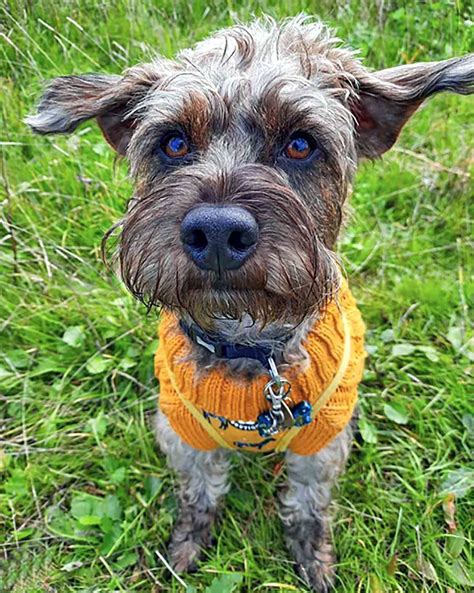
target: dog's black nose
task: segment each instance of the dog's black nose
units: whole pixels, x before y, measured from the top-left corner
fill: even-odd
[[[250,212],[240,207],[207,205],[196,207],[187,213],[181,224],[181,239],[185,250],[198,267],[205,270],[211,270],[219,272],[238,269],[253,252],[258,241],[259,229],[256,221]]]

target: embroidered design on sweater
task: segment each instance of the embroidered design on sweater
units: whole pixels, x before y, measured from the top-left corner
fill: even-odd
[[[191,347],[188,339],[181,330],[177,318],[169,313],[163,313],[159,328],[159,346],[155,358],[155,373],[160,382],[159,405],[177,434],[188,444],[196,449],[207,450],[223,447],[262,452],[289,449],[298,454],[312,454],[326,446],[350,421],[357,399],[357,388],[362,376],[365,356],[364,345],[364,323],[345,281],[336,298],[328,305],[324,314],[309,331],[304,344],[309,357],[308,369],[298,371],[291,367],[282,373],[292,384],[291,398],[294,406],[308,400],[318,411],[309,424],[280,432],[270,437],[260,437],[257,425],[258,416],[270,408],[263,395],[263,389],[269,377],[262,369],[262,375],[250,381],[231,378],[225,374],[225,363],[214,369],[197,375],[194,363],[186,360]],[[319,410],[318,401],[327,391],[330,396]],[[341,374],[341,364],[346,354],[350,354],[344,367]]]

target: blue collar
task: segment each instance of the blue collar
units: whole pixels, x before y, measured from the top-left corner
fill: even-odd
[[[270,369],[270,358],[276,359],[277,364],[283,361],[282,350],[276,350],[269,346],[253,346],[235,343],[225,342],[220,339],[214,334],[207,333],[195,324],[189,325],[181,319],[179,323],[184,333],[195,343],[201,346],[219,358],[228,360],[232,359],[247,358],[259,361],[266,369]],[[284,344],[289,340],[290,336],[285,336],[278,340]]]

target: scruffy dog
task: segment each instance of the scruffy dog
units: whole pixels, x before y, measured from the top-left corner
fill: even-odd
[[[123,219],[114,228],[121,228],[117,257],[120,276],[133,295],[150,306],[162,306],[161,340],[156,365],[161,386],[157,430],[159,443],[180,478],[180,512],[168,552],[174,568],[181,571],[193,568],[209,538],[219,499],[227,492],[228,449],[259,451],[286,450],[287,482],[278,503],[287,541],[301,575],[315,591],[329,591],[335,575],[328,512],[333,484],[344,467],[350,449],[357,388],[363,370],[363,324],[333,252],[344,217],[346,200],[358,162],[364,158],[375,158],[391,148],[406,121],[429,96],[441,91],[469,94],[474,80],[474,55],[371,72],[320,23],[299,16],[278,24],[268,19],[224,30],[170,60],[161,58],[129,69],[122,76],[95,74],[60,77],[49,83],[36,114],[26,120],[36,133],[70,133],[82,122],[95,117],[107,141],[129,161],[136,188]]]

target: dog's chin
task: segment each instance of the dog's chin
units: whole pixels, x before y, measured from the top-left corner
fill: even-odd
[[[251,317],[254,321],[261,322],[268,305],[268,299],[263,289],[247,288],[233,288],[218,279],[211,288],[198,288],[189,292],[183,303],[183,313],[191,317],[204,328],[212,329],[217,321],[224,319],[231,319],[239,321],[245,317]]]
[[[307,308],[303,308],[300,300],[289,298],[289,295],[278,295],[265,288],[231,288],[225,285],[217,286],[213,284],[213,288],[194,288],[181,295],[176,303],[165,302],[161,303],[164,307],[172,310],[178,317],[192,320],[202,328],[211,331],[215,329],[219,321],[226,320],[243,321],[253,323],[262,329],[269,325],[297,325],[310,314],[314,313],[315,308],[308,304]]]

